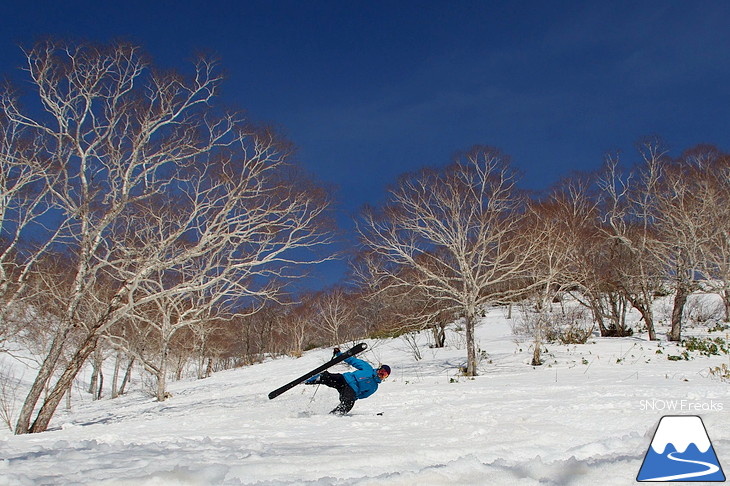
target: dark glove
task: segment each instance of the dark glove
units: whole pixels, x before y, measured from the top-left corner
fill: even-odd
[[[335,357],[341,353],[340,348],[336,347],[335,347],[333,351],[333,357]]]

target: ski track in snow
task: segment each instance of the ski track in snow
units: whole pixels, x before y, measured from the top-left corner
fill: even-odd
[[[417,362],[403,340],[371,341],[361,357],[375,364],[381,361],[392,366],[394,372],[374,396],[357,402],[350,416],[337,417],[327,414],[337,402],[337,393],[321,386],[312,400],[314,387],[298,386],[272,401],[266,394],[330,358],[331,349],[314,350],[299,359],[281,358],[242,369],[220,372],[205,380],[189,380],[170,384],[172,398],[159,404],[138,390],[114,401],[80,402],[76,392],[72,411],[59,410],[49,432],[21,437],[0,431],[0,485],[101,485],[105,486],[282,485],[521,485],[633,485],[659,418],[673,412],[641,409],[641,401],[685,399],[693,403],[720,402],[724,410],[686,414],[701,414],[721,463],[730,461],[729,385],[710,379],[705,371],[728,357],[676,362],[667,360],[666,354],[678,354],[669,343],[656,344],[639,338],[601,339],[587,345],[548,345],[547,364],[538,368],[529,367],[529,342],[518,342],[501,310],[493,310],[478,327],[478,344],[489,356],[481,365],[481,375],[472,380],[458,376],[457,367],[463,363],[465,351],[456,347],[434,351],[422,337],[422,360]],[[335,371],[347,371],[346,365],[337,365]]]

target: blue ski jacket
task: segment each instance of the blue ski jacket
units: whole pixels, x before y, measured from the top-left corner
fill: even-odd
[[[361,399],[366,398],[373,394],[378,388],[378,384],[382,381],[372,366],[368,363],[360,359],[351,356],[343,361],[358,370],[342,374],[350,387],[354,390],[356,399]]]

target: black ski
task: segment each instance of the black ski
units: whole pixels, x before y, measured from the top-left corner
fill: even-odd
[[[280,395],[311,377],[323,371],[340,362],[361,352],[367,348],[367,343],[361,343],[333,358],[329,361],[296,379],[285,385],[269,393],[268,397],[271,399],[275,398]]]

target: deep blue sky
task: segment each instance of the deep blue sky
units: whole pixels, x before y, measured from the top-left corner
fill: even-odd
[[[340,221],[346,230],[361,204],[381,201],[386,186],[404,172],[449,162],[453,153],[479,143],[501,148],[525,174],[523,187],[542,190],[574,169],[590,170],[599,167],[606,152],[621,150],[627,163],[635,158],[634,143],[646,135],[660,135],[676,154],[698,143],[711,143],[730,150],[730,2],[681,1],[366,1],[153,1],[87,2],[29,1],[4,3],[0,36],[0,73],[15,76],[23,58],[17,45],[28,45],[45,36],[105,41],[119,38],[141,44],[160,66],[180,67],[200,49],[217,55],[228,74],[223,102],[246,110],[252,120],[277,126],[299,149],[298,158],[318,179],[339,187]],[[342,266],[329,265],[320,281],[327,285],[342,275]]]

